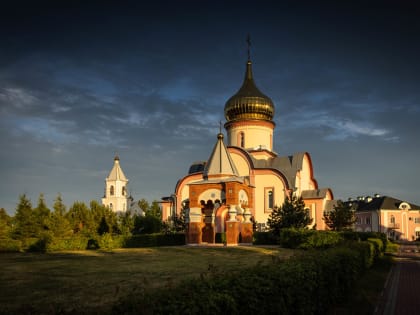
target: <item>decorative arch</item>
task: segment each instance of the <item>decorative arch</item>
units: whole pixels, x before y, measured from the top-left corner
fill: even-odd
[[[215,217],[215,221],[216,233],[224,233],[226,230],[226,222],[229,208],[225,205],[224,205],[217,209]]]
[[[244,205],[247,206],[249,202],[248,195],[248,193],[243,189],[241,189],[238,193],[238,198],[240,205]]]
[[[401,202],[399,206],[399,209],[402,210],[410,210],[411,208],[410,204],[409,204],[406,202]]]
[[[206,200],[206,202],[211,201],[214,203],[217,201],[225,200],[226,198],[225,191],[221,190],[222,189],[210,188],[201,193],[198,198],[200,200]]]

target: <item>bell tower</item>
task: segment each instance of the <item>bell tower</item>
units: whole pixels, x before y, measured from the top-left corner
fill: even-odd
[[[105,191],[104,196],[102,199],[102,204],[108,207],[115,212],[124,212],[128,210],[129,204],[129,199],[127,187],[128,181],[121,168],[119,161],[120,161],[118,156],[115,156],[114,160],[114,164],[112,169],[105,181]]]

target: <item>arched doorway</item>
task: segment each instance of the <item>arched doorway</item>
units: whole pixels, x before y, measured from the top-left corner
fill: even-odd
[[[214,214],[214,205],[212,200],[208,200],[207,202],[201,201],[202,209],[203,220],[202,237],[202,242],[205,243],[214,243],[215,241],[215,231],[213,222]]]

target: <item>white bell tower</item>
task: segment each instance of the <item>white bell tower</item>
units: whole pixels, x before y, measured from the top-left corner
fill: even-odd
[[[130,205],[129,202],[128,189],[127,191],[128,180],[125,176],[120,166],[119,157],[115,156],[114,160],[114,164],[112,169],[105,181],[105,193],[102,199],[102,204],[108,207],[115,212],[126,212]]]

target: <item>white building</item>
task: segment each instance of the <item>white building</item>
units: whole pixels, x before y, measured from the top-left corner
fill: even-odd
[[[119,157],[117,155],[114,159],[114,164],[112,169],[105,181],[105,191],[104,196],[102,199],[102,204],[108,207],[115,212],[125,212],[130,205],[130,199],[127,190],[127,186],[129,181],[124,174],[121,168],[119,161]]]

